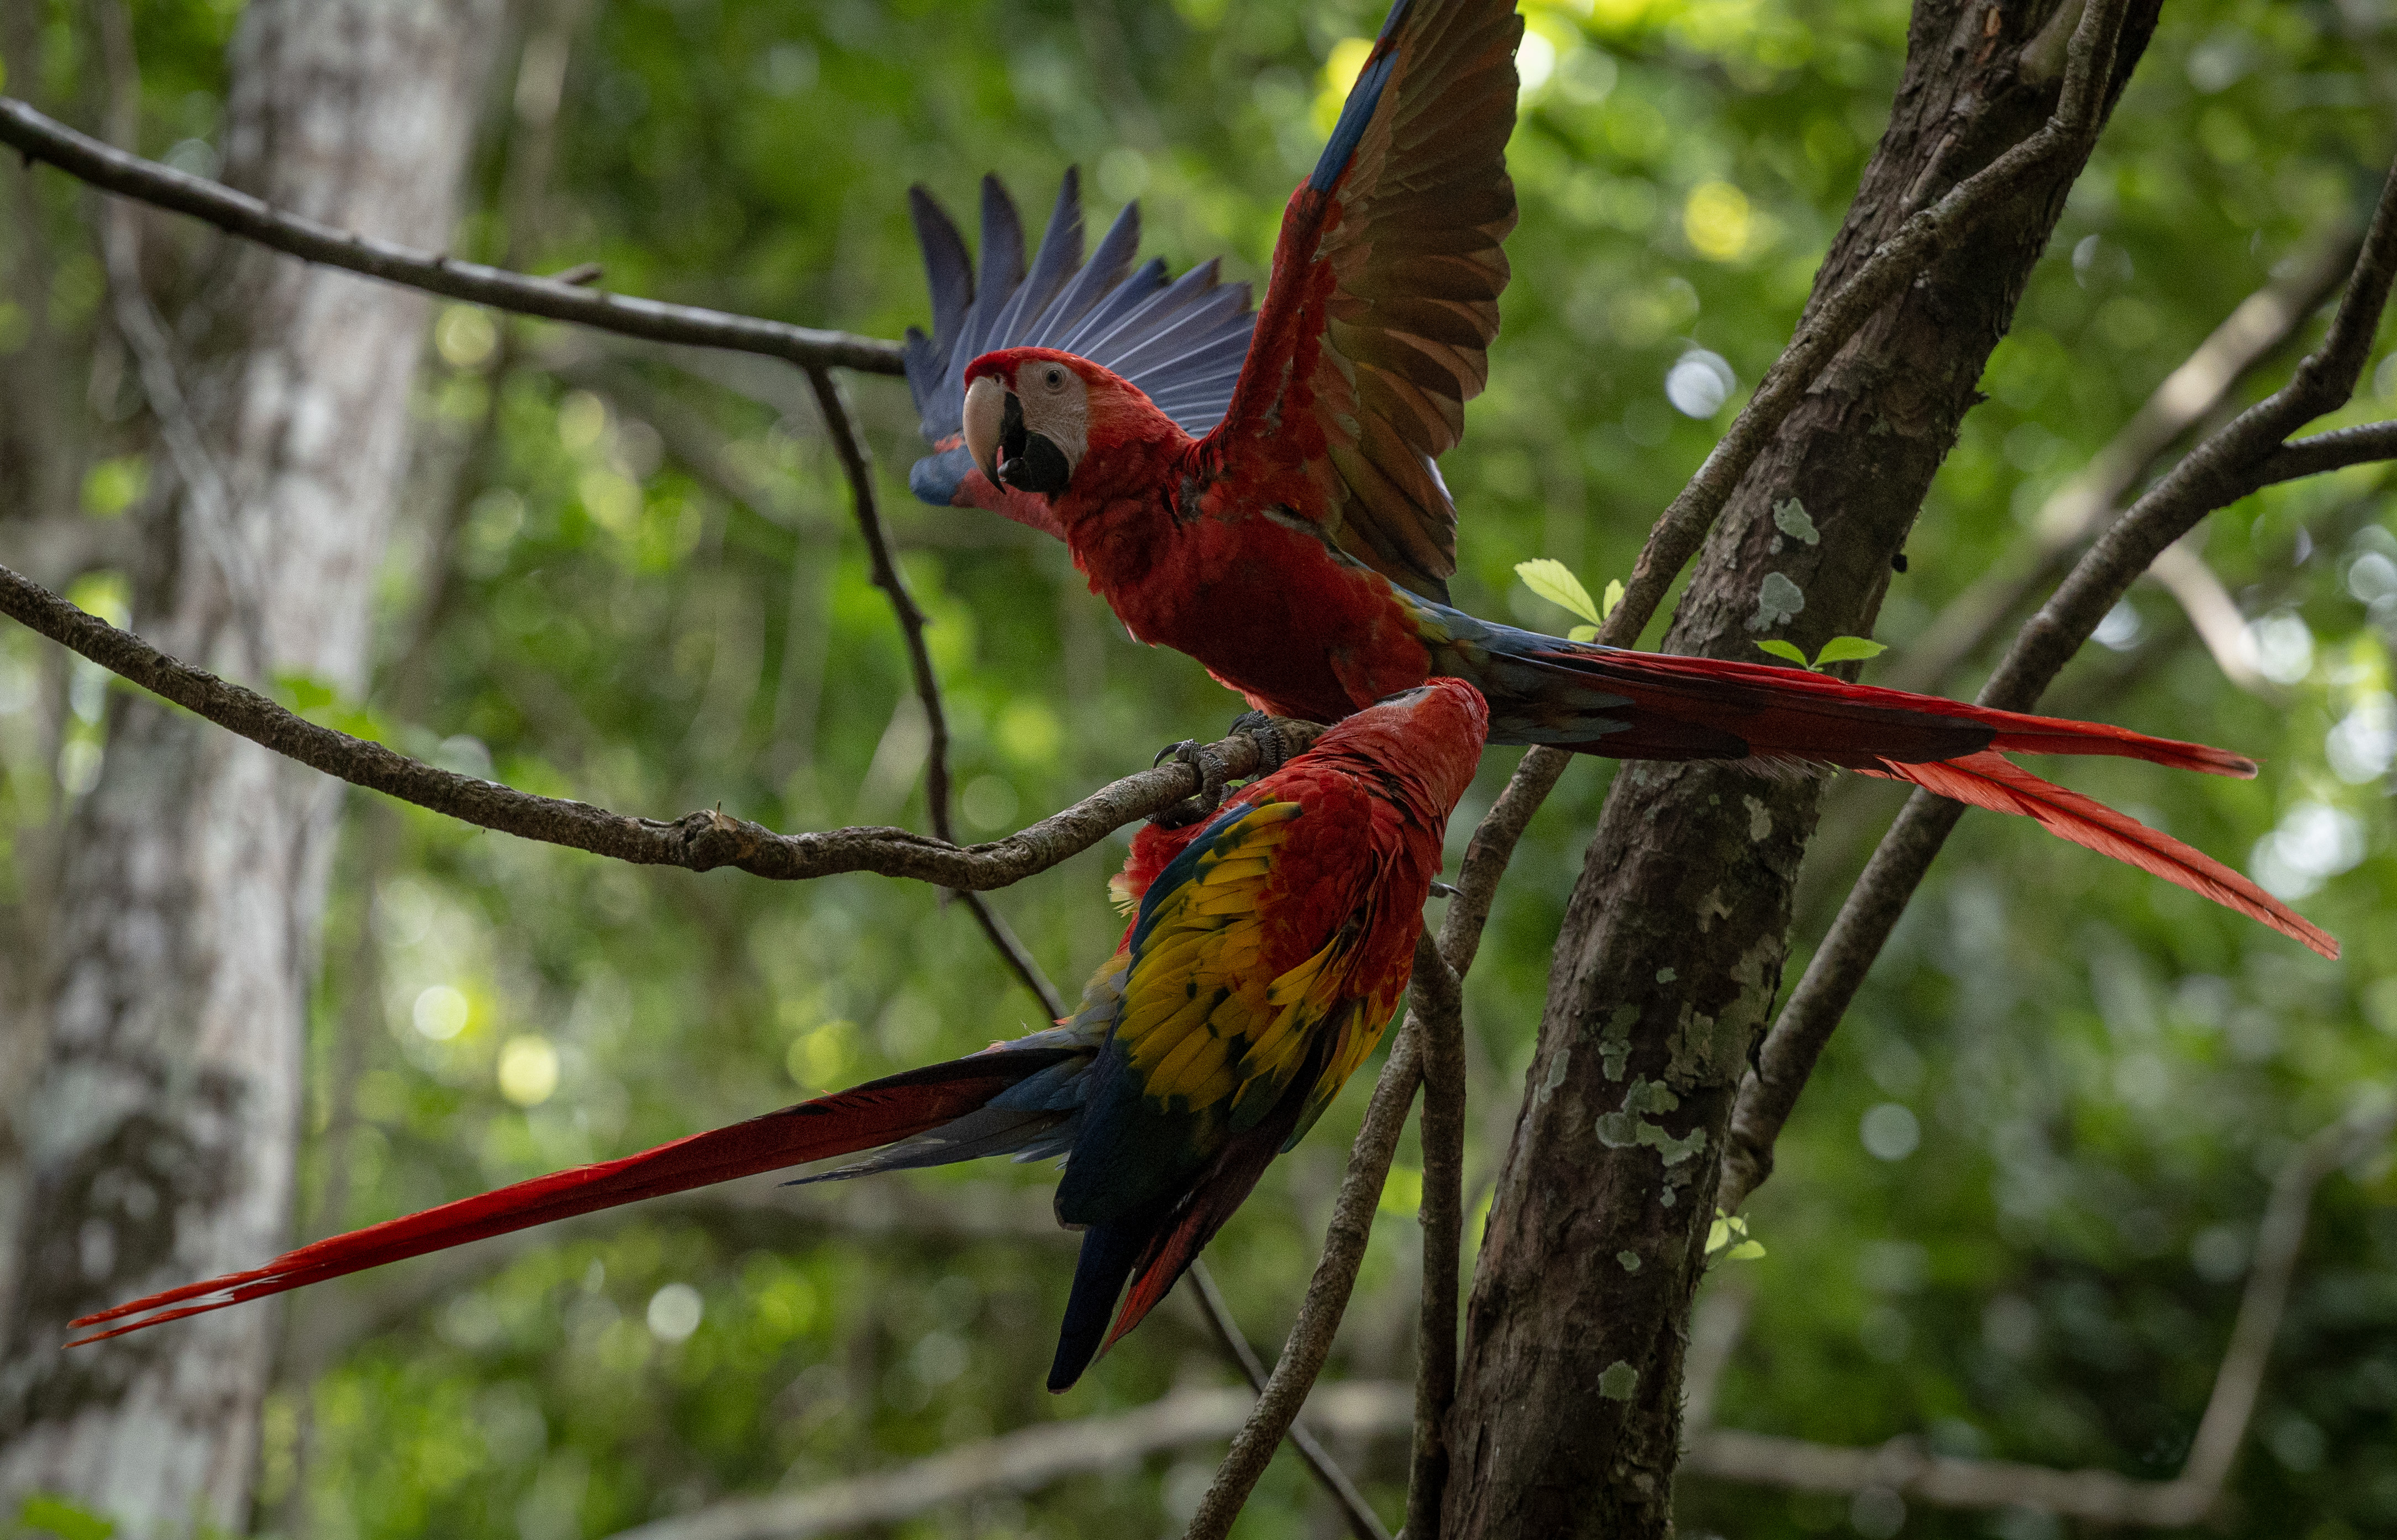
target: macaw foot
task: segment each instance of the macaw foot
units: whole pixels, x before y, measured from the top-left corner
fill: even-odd
[[[1154,815],[1150,822],[1163,828],[1182,828],[1213,815],[1222,806],[1229,778],[1228,766],[1209,747],[1186,739],[1161,751],[1152,764],[1162,764],[1168,757],[1200,769],[1202,783],[1200,792]],[[1260,756],[1256,775],[1267,774],[1281,768],[1292,757],[1292,745],[1266,713],[1252,710],[1234,719],[1228,736],[1248,736],[1256,745]]]
[[[1275,719],[1265,712],[1252,709],[1237,717],[1230,726],[1229,734],[1248,737],[1257,745],[1260,760],[1256,774],[1260,776],[1272,773],[1283,767],[1292,756],[1293,748],[1288,739],[1275,724]]]
[[[1168,758],[1198,768],[1201,775],[1201,787],[1198,793],[1153,814],[1149,822],[1161,828],[1179,829],[1212,816],[1222,806],[1229,771],[1221,757],[1196,740],[1184,740],[1159,752],[1152,765],[1162,764]]]

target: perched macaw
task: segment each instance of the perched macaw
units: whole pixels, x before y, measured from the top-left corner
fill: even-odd
[[[1089,983],[1078,1013],[1043,1031],[607,1163],[560,1172],[304,1246],[256,1269],[168,1291],[74,1321],[76,1327],[115,1324],[85,1343],[555,1219],[881,1145],[870,1158],[803,1181],[835,1179],[995,1155],[1066,1158],[1054,1205],[1061,1223],[1085,1232],[1049,1387],[1070,1387],[1097,1352],[1139,1323],[1248,1195],[1273,1157],[1295,1144],[1378,1042],[1405,987],[1449,813],[1472,778],[1484,743],[1487,707],[1471,685],[1440,678],[1348,716],[1278,771],[1250,784],[1202,826],[1141,829],[1116,891],[1136,911],[1118,951]]]
[[[2250,880],[2189,847],[2016,767],[2003,752],[2116,755],[2217,774],[2253,776],[2253,761],[2223,751],[2100,725],[1995,711],[1769,664],[1653,654],[1567,641],[1480,620],[1446,604],[1456,513],[1433,462],[1461,436],[1463,403],[1480,390],[1507,267],[1499,245],[1516,219],[1504,157],[1517,85],[1511,56],[1522,25],[1505,0],[1396,0],[1316,167],[1289,200],[1264,303],[1218,420],[1215,394],[1237,328],[1222,319],[1185,374],[1165,337],[1142,342],[1143,385],[1067,344],[1006,328],[939,328],[950,345],[916,339],[919,398],[948,388],[931,369],[961,368],[955,426],[979,475],[945,483],[951,502],[988,506],[1057,534],[1136,639],[1188,653],[1260,711],[1327,722],[1432,676],[1471,679],[1490,702],[1492,743],[1551,744],[1625,758],[1795,760],[1898,779],[1976,806],[2035,817],[2055,833],[2179,883],[2336,957],[2337,943]],[[958,314],[963,257],[932,260],[942,316]],[[988,265],[971,313],[1013,313],[988,279],[1021,270],[1020,240],[1012,261]],[[1036,271],[1070,271],[1078,243],[1043,248]],[[1066,197],[1051,232],[1079,226]]]

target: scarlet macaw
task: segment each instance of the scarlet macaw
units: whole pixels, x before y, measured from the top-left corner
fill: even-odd
[[[1089,983],[1078,1012],[1047,1030],[607,1163],[560,1172],[301,1247],[260,1268],[168,1291],[74,1321],[78,1328],[127,1321],[80,1340],[87,1343],[472,1240],[644,1199],[884,1145],[871,1158],[802,1181],[836,1179],[1009,1153],[1020,1160],[1065,1156],[1054,1206],[1061,1223],[1085,1232],[1049,1387],[1069,1388],[1096,1353],[1139,1323],[1249,1194],[1274,1155],[1295,1145],[1379,1040],[1407,980],[1448,817],[1474,773],[1484,743],[1487,707],[1471,685],[1440,678],[1348,716],[1279,770],[1251,784],[1204,824],[1175,830],[1144,826],[1116,888],[1137,910],[1116,954]]]
[[[1522,25],[1505,0],[1396,0],[1316,168],[1289,199],[1264,303],[1221,420],[1202,428],[1098,360],[997,328],[920,349],[925,361],[999,341],[963,366],[957,425],[981,477],[949,500],[992,506],[1065,539],[1079,568],[1137,639],[1183,650],[1265,713],[1327,722],[1431,676],[1471,679],[1490,701],[1492,743],[1555,744],[1616,758],[1796,760],[1909,782],[1962,802],[2037,818],[2055,833],[2191,889],[2335,957],[2337,944],[2245,877],[2186,845],[2016,767],[2001,751],[2122,756],[2213,773],[2252,777],[2255,763],[2235,754],[2100,725],[2001,712],[1778,666],[1587,646],[1481,621],[1446,604],[1456,513],[1433,462],[1461,436],[1463,404],[1482,387],[1516,205],[1503,162],[1517,86],[1511,57]],[[1143,361],[1163,391],[1182,389],[1185,378],[1153,343]],[[1225,341],[1212,338],[1198,369],[1214,381]],[[975,306],[1005,305],[985,287]]]

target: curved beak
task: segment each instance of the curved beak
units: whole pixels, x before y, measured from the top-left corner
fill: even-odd
[[[963,408],[963,436],[975,465],[994,487],[1000,486],[998,461],[1009,393],[995,376],[984,375],[974,380],[966,392]]]

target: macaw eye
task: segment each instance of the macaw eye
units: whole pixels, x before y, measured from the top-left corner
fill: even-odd
[[[1061,367],[1051,365],[1043,372],[1042,382],[1045,387],[1052,391],[1062,389],[1065,383],[1065,372]]]

